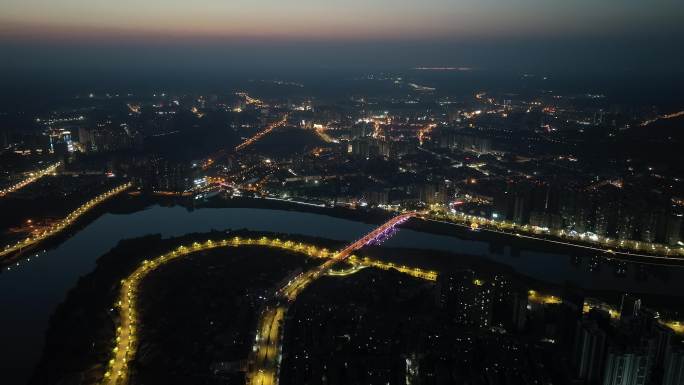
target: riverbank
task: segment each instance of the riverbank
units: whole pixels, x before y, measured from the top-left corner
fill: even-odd
[[[393,213],[379,209],[353,209],[338,207],[320,207],[308,204],[281,200],[239,197],[227,199],[216,197],[206,201],[180,196],[133,195],[126,194],[103,203],[87,213],[69,228],[59,234],[44,241],[32,248],[0,261],[0,267],[7,267],[38,251],[47,250],[60,244],[105,213],[120,214],[129,214],[144,210],[155,205],[166,207],[180,206],[190,211],[214,208],[253,208],[317,214],[374,225],[383,223],[393,216]],[[506,233],[489,231],[485,229],[474,231],[468,226],[419,218],[415,218],[402,225],[405,228],[427,233],[450,236],[466,240],[489,242],[495,251],[510,247],[511,254],[518,255],[524,250],[529,251],[564,254],[580,257],[598,257],[608,261],[612,260],[669,266],[684,266],[684,260],[671,258],[646,258],[621,254],[617,255],[606,251],[588,249],[578,245],[560,243],[546,240],[521,237]]]
[[[585,258],[590,257],[596,257],[610,261],[621,261],[662,266],[684,266],[684,259],[675,258],[645,257],[633,255],[611,253],[605,250],[595,250],[586,248],[581,245],[576,245],[557,242],[551,239],[535,239],[517,236],[511,233],[495,232],[484,229],[473,230],[470,226],[454,223],[417,218],[403,225],[404,228],[435,234],[452,236],[467,240],[489,242],[494,249],[504,250],[502,249],[509,246],[511,255],[519,255],[524,251],[533,251],[554,254],[562,254]]]
[[[0,252],[0,257],[7,263],[19,258],[25,253],[30,252],[36,248],[45,241],[57,236],[66,230],[70,230],[82,217],[109,200],[121,194],[132,187],[131,183],[127,182],[89,199],[52,225],[38,232],[33,233],[24,239],[19,240],[15,243],[4,247]]]
[[[385,222],[396,214],[380,209],[352,209],[341,207],[322,207],[302,202],[261,198],[234,197],[226,199],[217,197],[204,202],[199,202],[194,207],[219,208],[260,208],[276,210],[304,212],[323,215],[360,222],[371,224],[380,224]]]
[[[393,215],[382,210],[354,210],[336,207],[337,208],[318,207],[283,201],[252,198],[214,199],[207,201],[197,201],[190,197],[176,196],[167,196],[131,194],[127,193],[115,197],[102,203],[85,213],[61,232],[40,242],[0,259],[0,273],[27,258],[38,257],[47,250],[55,248],[103,215],[108,213],[122,215],[135,213],[156,205],[163,207],[181,206],[189,211],[208,208],[253,208],[288,211],[296,211],[317,214],[371,224],[381,224]]]

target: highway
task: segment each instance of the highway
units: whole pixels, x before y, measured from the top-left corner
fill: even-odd
[[[285,125],[287,121],[289,114],[284,114],[282,118],[270,124],[264,129],[235,147],[235,151],[237,152],[253,144],[275,129],[276,128],[280,127]]]
[[[272,385],[277,384],[281,351],[281,327],[283,324],[286,311],[286,307],[282,305],[276,305],[275,307],[266,309],[262,314],[260,320],[254,349],[255,359],[254,365],[257,370],[253,371],[249,379],[249,384],[260,385]]]
[[[17,183],[4,189],[0,189],[0,198],[5,196],[10,193],[14,192],[36,181],[46,175],[55,173],[57,169],[61,166],[61,162],[57,162],[43,169],[39,170],[29,173],[28,177]]]
[[[15,252],[19,252],[42,241],[59,233],[75,222],[77,219],[103,202],[113,197],[130,188],[133,185],[129,182],[115,188],[99,195],[91,199],[77,208],[56,224],[52,226],[47,230],[39,234],[31,236],[12,245],[6,245],[0,252],[0,258]]]
[[[272,131],[272,130],[285,124],[289,115],[285,114],[281,119],[268,125],[267,127],[250,138],[241,143],[234,148],[234,151],[237,152],[253,144]],[[205,171],[207,170],[219,160],[229,155],[227,150],[223,149],[206,158],[201,164],[201,168]],[[268,105],[258,99],[253,98],[243,92],[237,92],[236,95],[243,97],[247,104],[251,104],[260,107],[265,107]]]

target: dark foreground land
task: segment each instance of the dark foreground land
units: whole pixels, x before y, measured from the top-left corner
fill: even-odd
[[[140,343],[132,369],[131,384],[243,384],[247,357],[253,344],[259,308],[278,286],[275,285],[293,271],[306,265],[307,261],[303,255],[258,247],[247,247],[235,249],[229,248],[194,254],[161,267],[143,282],[140,292],[141,325],[140,332]]]
[[[290,311],[286,326],[283,366],[280,380],[282,384],[379,384],[392,383],[449,384],[516,384],[547,383],[558,370],[552,370],[551,357],[557,356],[556,351],[543,344],[534,343],[536,336],[521,329],[521,334],[504,334],[493,332],[488,328],[479,328],[454,311],[457,307],[444,308],[438,300],[442,285],[430,283],[395,272],[366,269],[354,275],[339,279],[327,277],[316,282],[302,294]],[[496,323],[509,327],[508,316],[510,310],[503,301],[494,303],[493,310]]]

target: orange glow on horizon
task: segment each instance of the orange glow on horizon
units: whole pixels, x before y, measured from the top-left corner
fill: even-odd
[[[505,36],[505,38],[547,36],[564,36],[569,33],[590,35],[598,31],[600,23],[583,23],[579,26],[571,21],[555,17],[558,11],[549,6],[542,11],[537,7],[533,24],[528,13],[506,5],[484,5],[474,1],[468,1],[458,5],[435,2],[418,3],[403,0],[366,2],[351,0],[347,3],[301,0],[289,2],[266,1],[257,3],[208,1],[199,6],[190,2],[137,2],[122,0],[116,4],[86,2],[82,0],[67,0],[46,4],[38,0],[8,0],[0,17],[0,39],[55,40],[87,41],[107,39],[112,40],[145,40],[186,39],[191,40],[216,39],[323,40],[415,40],[441,38],[456,39],[488,38]]]

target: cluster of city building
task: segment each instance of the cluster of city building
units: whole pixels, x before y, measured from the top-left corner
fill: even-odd
[[[540,294],[534,291],[524,291],[499,274],[488,280],[478,279],[472,270],[465,271],[439,277],[438,284],[438,301],[456,323],[494,332],[506,330],[522,336],[536,336],[557,359],[566,361],[567,367],[560,366],[554,370],[565,370],[573,384],[598,384],[609,385],[638,384],[678,384],[684,381],[684,347],[679,324],[664,322],[658,312],[642,306],[642,300],[628,293],[621,296],[619,309],[615,309],[571,291],[556,296]]]
[[[516,233],[525,232],[598,245],[606,251],[635,251],[670,256],[684,253],[684,186],[678,169],[645,158],[592,153],[629,139],[630,132],[680,115],[607,105],[602,95],[561,95],[547,92],[525,95],[479,93],[456,96],[439,94],[435,88],[385,74],[368,80],[396,83],[402,92],[380,96],[352,95],[337,98],[276,96],[264,101],[244,91],[219,95],[88,95],[73,106],[32,118],[32,129],[21,131],[0,130],[0,156],[17,166],[1,172],[0,192],[13,191],[11,203],[18,201],[14,186],[27,186],[58,169],[62,176],[47,179],[62,196],[49,202],[66,207],[53,216],[66,218],[42,224],[22,219],[23,209],[15,209],[21,236],[8,236],[18,250],[53,234],[107,198],[135,186],[135,193],[220,201],[240,197],[266,198],[323,207],[376,208],[397,211],[417,210],[426,217]],[[684,350],[680,334],[684,328],[642,305],[640,299],[625,293],[617,310],[570,291],[552,296],[539,294],[501,274],[481,275],[468,269],[439,275],[436,283],[396,283],[396,276],[385,283],[366,272],[349,274],[363,282],[353,289],[336,291],[354,300],[350,306],[326,301],[327,307],[308,306],[327,291],[309,290],[286,322],[297,322],[307,327],[289,327],[284,381],[306,382],[308,378],[334,378],[339,383],[390,378],[408,384],[466,382],[476,384],[554,383],[619,385],[684,384]],[[65,190],[89,191],[96,197],[68,214]],[[383,313],[373,313],[369,286],[393,292]],[[424,314],[406,314],[408,305],[416,305]],[[46,193],[22,190],[34,199]],[[426,272],[415,270],[411,275],[424,278]],[[368,342],[352,346],[350,340]]]
[[[106,171],[129,176],[146,192],[187,193],[225,190],[227,196],[250,194],[327,205],[415,208],[425,206],[446,214],[459,213],[575,237],[580,240],[614,243],[611,248],[654,251],[664,254],[683,247],[684,188],[676,167],[668,167],[648,159],[594,154],[597,142],[609,152],[612,141],[623,140],[634,130],[670,117],[651,108],[617,107],[606,101],[603,95],[586,94],[564,95],[546,91],[524,94],[478,92],[473,95],[444,95],[429,87],[417,87],[400,75],[369,76],[367,81],[395,84],[399,93],[370,96],[359,94],[334,97],[294,97],[286,93],[263,101],[245,92],[203,96],[159,93],[152,95],[110,94],[79,97],[79,107],[59,109],[45,116],[35,116],[35,131],[3,132],[3,149],[15,155],[64,159],[65,168]]]
[[[656,311],[646,308],[636,296],[626,294],[621,297],[619,307],[614,308],[574,290],[566,290],[561,294],[550,295],[527,289],[527,284],[505,273],[487,273],[466,269],[440,273],[435,284],[407,278],[396,272],[383,272],[367,269],[340,280],[324,280],[302,294],[289,312],[284,326],[286,330],[280,383],[326,382],[331,383],[360,383],[393,382],[411,384],[465,383],[489,385],[547,383],[582,385],[644,385],[651,384],[675,385],[684,382],[684,345],[679,327],[665,323]]]

